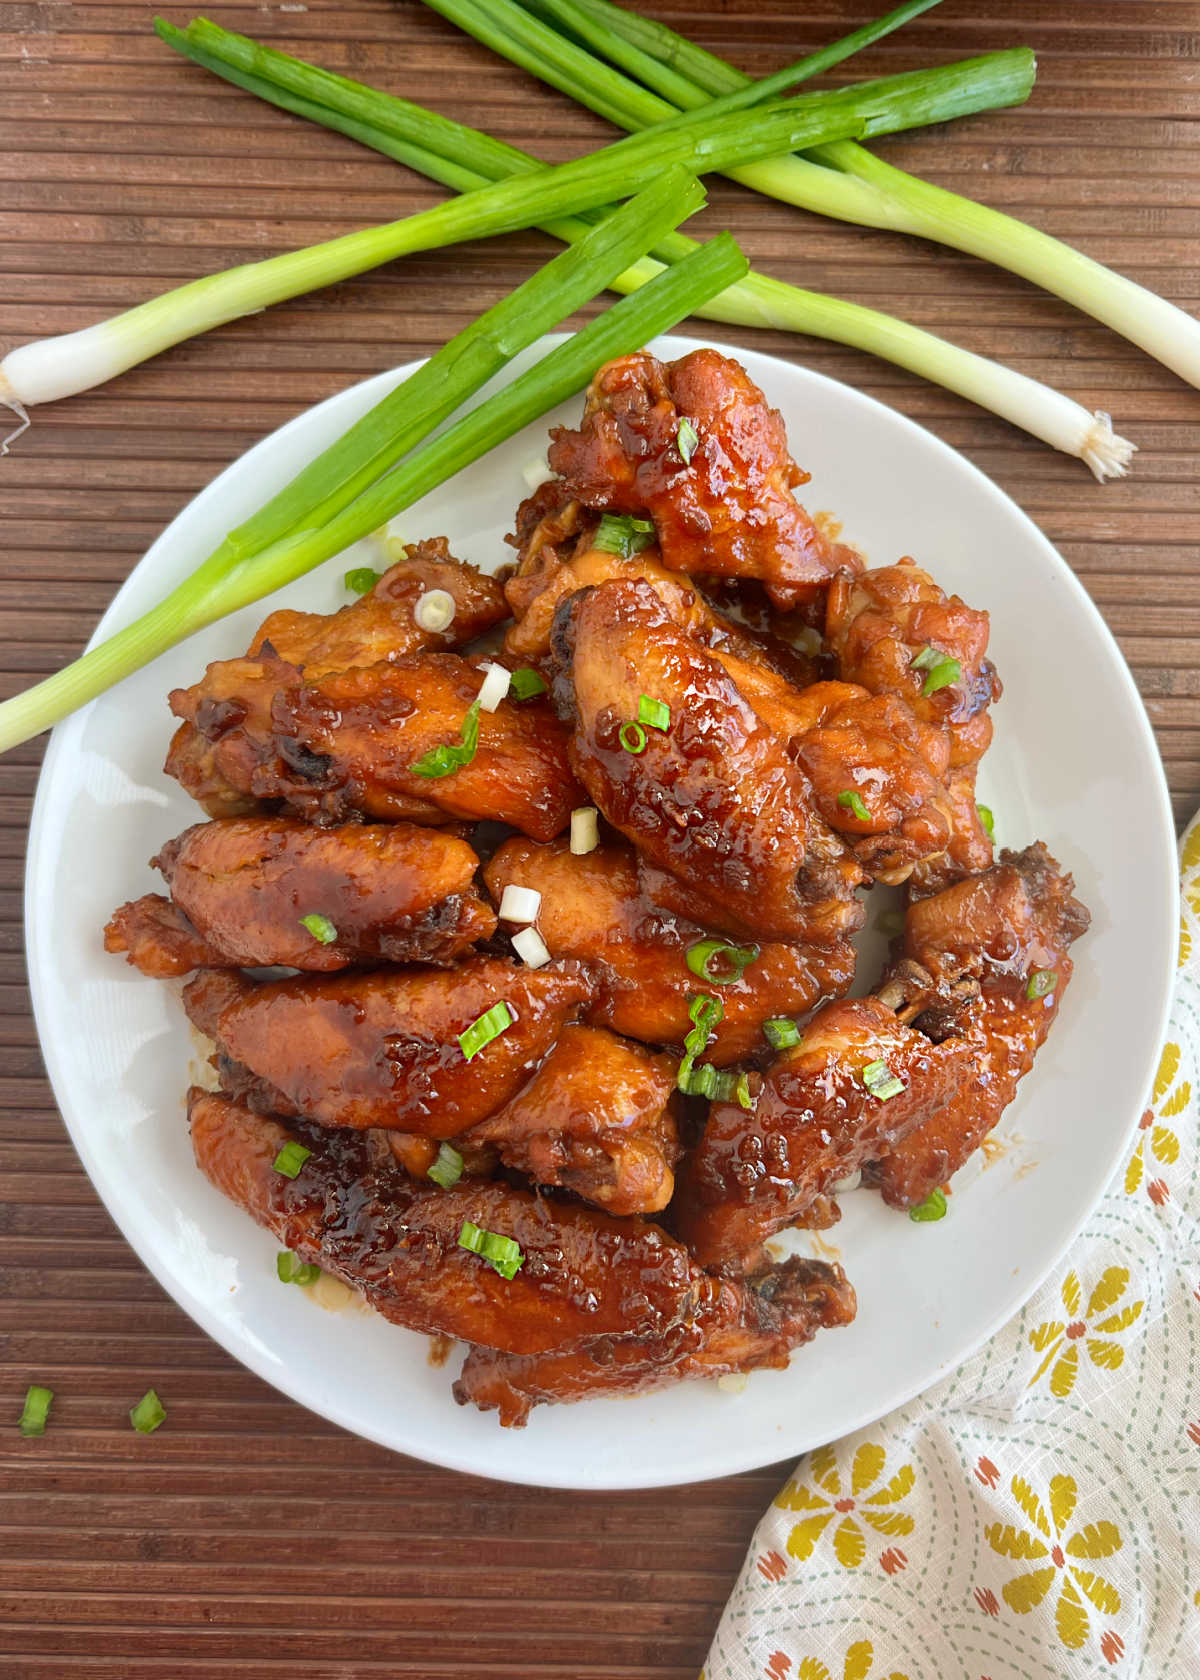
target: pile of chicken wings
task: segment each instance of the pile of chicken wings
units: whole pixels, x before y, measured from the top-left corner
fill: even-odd
[[[606,365],[593,379],[579,428],[552,432],[549,479],[517,510],[516,563],[495,579],[452,557],[443,538],[422,542],[337,613],[272,612],[242,657],[217,662],[169,701],[179,721],[165,766],[207,813],[153,859],[168,889],[121,906],[104,942],[150,977],[183,977],[187,1016],[212,1043],[217,1088],[189,1092],[191,1139],[202,1172],[303,1262],[339,1276],[390,1321],[471,1344],[454,1396],[520,1426],[535,1406],[786,1364],[794,1347],[854,1317],[855,1295],[840,1266],[772,1251],[776,1232],[835,1223],[839,1194],[862,1181],[893,1207],[937,1218],[947,1183],[997,1123],[1055,1019],[1089,915],[1042,844],[993,859],[989,815],[976,805],[975,782],[1001,684],[987,656],[988,615],[947,594],[911,559],[873,569],[800,504],[781,419],[737,362],[703,349],[667,366],[644,352]],[[864,888],[903,884],[907,911],[872,994],[850,998]]]

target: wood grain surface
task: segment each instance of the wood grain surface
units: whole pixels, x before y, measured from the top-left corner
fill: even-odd
[[[219,1351],[156,1286],[118,1235],[75,1158],[43,1076],[24,983],[20,917],[22,855],[41,742],[0,761],[0,1669],[6,1680],[227,1680],[231,1677],[499,1676],[549,1680],[685,1680],[695,1674],[751,1531],[783,1467],[668,1493],[574,1495],[507,1488],[421,1466],[349,1437],[286,1401]],[[109,0],[24,0],[0,6],[0,346],[83,325],[186,278],[400,215],[440,195],[396,165],[266,107],[173,57],[151,33],[152,7]],[[716,182],[705,226],[730,225],[763,269],[904,315],[1104,408],[1140,447],[1131,478],[1099,489],[1084,469],[941,391],[847,349],[725,328],[721,339],[795,358],[871,392],[962,450],[1030,512],[1075,568],[1123,646],[1157,730],[1180,818],[1200,799],[1200,575],[1195,468],[1200,395],[1099,326],[1014,278],[935,246],[817,220]],[[77,654],[115,589],[163,525],[224,465],[288,417],[361,377],[434,347],[543,260],[550,243],[532,234],[421,256],[187,344],[101,391],[44,410],[1,467],[0,680],[7,695]],[[888,144],[889,157],[1040,224],[1195,311],[1200,300],[1200,6],[1175,0],[978,5],[952,0],[860,61],[878,73],[1024,41],[1038,49],[1041,76],[1029,106]],[[217,20],[465,119],[552,159],[605,140],[608,126],[484,51],[413,0],[217,4]],[[883,0],[731,0],[659,14],[758,74],[867,18]],[[24,1442],[14,1426],[29,1381],[57,1391],[46,1437]],[[128,1428],[127,1409],[152,1384],[170,1408],[167,1425],[147,1439]],[[1087,693],[1058,695],[1047,671],[1047,704],[1087,705]]]

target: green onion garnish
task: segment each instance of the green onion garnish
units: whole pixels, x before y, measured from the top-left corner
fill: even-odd
[[[480,705],[477,699],[468,709],[461,726],[460,741],[457,745],[443,744],[431,749],[411,766],[413,773],[428,779],[441,779],[471,762],[475,757],[478,740]]]
[[[510,678],[509,694],[514,700],[523,701],[545,692],[548,686],[537,671],[531,668],[525,667],[513,671]]]
[[[283,1282],[296,1284],[307,1288],[321,1276],[320,1268],[315,1264],[303,1262],[300,1257],[288,1250],[277,1252],[276,1270],[278,1279]]]
[[[763,1023],[762,1031],[769,1045],[775,1050],[784,1050],[798,1046],[802,1040],[802,1036],[795,1022],[789,1018],[770,1018]]]
[[[749,1110],[753,1108],[754,1102],[750,1088],[748,1074],[744,1072],[737,1076],[733,1093],[739,1105],[744,1109]]]
[[[330,919],[322,914],[314,912],[300,918],[301,925],[321,944],[331,944],[337,940],[338,934],[336,927]]]
[[[870,814],[867,807],[858,792],[853,790],[846,790],[839,793],[837,797],[837,803],[839,807],[849,810],[856,819],[862,821],[870,821]]]
[[[356,594],[361,595],[371,590],[380,580],[381,574],[369,567],[361,567],[348,570],[344,576],[344,584],[347,589]]]
[[[652,521],[634,518],[633,516],[605,514],[600,521],[594,540],[594,548],[628,558],[652,545],[655,540],[655,529]]]
[[[514,1017],[508,1004],[501,1000],[483,1013],[458,1037],[464,1058],[470,1060],[513,1024]]]
[[[458,1244],[485,1259],[505,1280],[511,1280],[524,1263],[524,1256],[518,1243],[512,1238],[484,1230],[469,1221],[464,1221],[458,1237]]]
[[[685,415],[680,421],[676,436],[676,443],[679,453],[685,464],[689,464],[695,451],[699,444],[699,436],[690,420]]]
[[[733,984],[740,980],[744,969],[756,960],[760,953],[759,945],[736,946],[727,940],[710,937],[695,943],[686,951],[686,962],[690,970],[700,978],[719,985]],[[723,968],[724,972],[716,971]]]
[[[32,1384],[27,1390],[23,1409],[19,1422],[20,1433],[26,1437],[40,1436],[44,1433],[54,1392],[49,1388]]]
[[[961,676],[961,664],[956,658],[947,658],[935,665],[928,673],[922,688],[922,695],[927,697],[959,680]]]
[[[906,1090],[906,1085],[892,1073],[886,1062],[882,1060],[876,1060],[863,1067],[860,1076],[864,1085],[873,1096],[882,1101],[888,1100]]]
[[[910,669],[917,671],[928,671],[940,662],[945,656],[931,644],[926,644],[910,661]]]
[[[643,693],[639,699],[637,723],[665,732],[670,728],[671,718],[670,706],[666,703]]]
[[[903,932],[905,925],[905,916],[903,912],[898,910],[889,910],[882,913],[878,919],[877,926],[880,932],[890,938],[898,935]]]
[[[428,1170],[428,1177],[444,1189],[448,1189],[458,1182],[463,1170],[463,1156],[448,1143],[444,1142],[440,1146],[438,1156]]]
[[[943,1218],[947,1211],[947,1199],[941,1188],[936,1188],[923,1202],[909,1210],[909,1218],[915,1222],[934,1222]]]
[[[280,1149],[273,1162],[273,1169],[289,1179],[295,1179],[306,1161],[313,1152],[295,1140],[289,1140]]]
[[[992,811],[987,805],[977,804],[977,812],[981,824],[990,841],[995,841],[994,815]]]
[[[624,750],[635,756],[640,755],[646,749],[647,739],[645,729],[638,722],[626,722],[619,731],[619,740]]]
[[[132,1426],[140,1433],[147,1434],[154,1432],[165,1420],[167,1413],[155,1391],[150,1388],[131,1410],[129,1415]]]
[[[718,997],[706,994],[700,994],[691,1000],[689,1007],[689,1017],[694,1024],[685,1037],[684,1042],[685,1053],[677,1071],[677,1088],[686,1093],[692,1093],[692,1075],[696,1059],[705,1050],[724,1014],[724,1005]]]
[[[1025,991],[1027,999],[1033,1001],[1039,1000],[1054,992],[1058,979],[1057,971],[1053,969],[1035,970],[1030,974]]]

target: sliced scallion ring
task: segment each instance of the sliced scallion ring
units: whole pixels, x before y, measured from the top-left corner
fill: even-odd
[[[507,1002],[499,1001],[479,1016],[458,1038],[464,1057],[469,1061],[489,1044],[513,1025],[515,1019]]]
[[[458,1239],[459,1245],[484,1259],[505,1279],[511,1280],[524,1263],[524,1256],[518,1243],[512,1238],[484,1230],[468,1220],[463,1222]]]
[[[463,1156],[449,1142],[442,1142],[436,1159],[429,1168],[427,1177],[444,1189],[449,1189],[458,1182],[463,1170]]]
[[[685,955],[688,968],[700,978],[713,984],[726,985],[739,981],[745,969],[757,959],[760,953],[759,945],[737,946],[725,939],[711,937],[697,942],[689,947]]]

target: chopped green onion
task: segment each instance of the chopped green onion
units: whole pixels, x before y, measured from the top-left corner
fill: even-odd
[[[380,580],[382,574],[369,567],[361,567],[348,570],[344,576],[344,583],[346,588],[356,594],[361,595],[371,591]]]
[[[989,840],[994,842],[995,836],[994,814],[990,807],[982,804],[977,804],[976,809],[981,824]]]
[[[921,692],[924,697],[928,697],[958,681],[961,676],[961,664],[957,658],[946,658],[935,665],[927,674]]]
[[[147,1434],[154,1432],[165,1420],[167,1413],[156,1392],[151,1388],[130,1411],[129,1416],[133,1428],[140,1433]]]
[[[632,755],[637,756],[645,751],[647,743],[647,736],[645,730],[640,723],[631,721],[624,724],[619,731],[619,737],[620,743],[624,750]]]
[[[643,693],[639,699],[637,722],[660,731],[669,731],[671,720],[670,706],[666,703]]]
[[[719,1084],[717,1069],[711,1063],[700,1063],[689,1069],[686,1078],[686,1083],[680,1087],[685,1093],[711,1099],[716,1096]]]
[[[685,1051],[695,1055],[701,1054],[711,1040],[724,1015],[724,1005],[719,997],[700,993],[689,1005],[689,1017],[694,1024],[684,1040]]]
[[[507,1002],[500,1001],[483,1013],[459,1036],[459,1043],[465,1058],[469,1060],[482,1051],[486,1046],[512,1026],[515,1018]]]
[[[890,938],[901,934],[905,927],[905,916],[903,912],[898,910],[889,910],[882,913],[878,919],[877,926],[880,932]]]
[[[313,912],[300,918],[301,925],[321,944],[332,944],[338,939],[337,928],[329,918],[320,913]]]
[[[864,1085],[873,1096],[882,1101],[889,1100],[907,1089],[906,1085],[892,1073],[886,1062],[882,1060],[876,1060],[863,1067],[860,1076]]]
[[[431,749],[410,767],[414,773],[427,779],[441,779],[471,763],[477,751],[480,711],[480,703],[477,699],[468,709],[461,726],[460,741],[457,745],[443,744]]]
[[[1037,1001],[1054,992],[1058,982],[1057,970],[1052,969],[1046,970],[1034,970],[1030,975],[1025,989],[1027,1000]]]
[[[744,1109],[749,1110],[753,1108],[754,1100],[750,1089],[748,1073],[743,1072],[737,1077],[734,1087],[734,1095],[739,1105]]]
[[[512,936],[511,942],[514,950],[527,966],[535,969],[544,966],[551,961],[551,953],[544,940],[535,927],[526,926]]]
[[[943,1218],[947,1211],[947,1199],[941,1188],[936,1188],[924,1201],[909,1210],[909,1219],[915,1222],[934,1222]]]
[[[469,1221],[464,1221],[458,1237],[458,1245],[485,1259],[505,1280],[511,1280],[524,1263],[524,1256],[518,1243],[512,1238],[484,1230]]]
[[[858,792],[854,790],[844,790],[837,795],[837,805],[844,809],[848,809],[855,818],[860,821],[870,821],[870,814],[868,809]]]
[[[699,436],[690,420],[685,415],[680,421],[676,435],[676,445],[679,453],[685,464],[689,464],[699,443]]]
[[[512,672],[509,693],[515,701],[523,701],[546,692],[547,686],[544,680],[536,670],[524,666]]]
[[[273,1169],[282,1175],[293,1180],[297,1177],[305,1163],[312,1156],[312,1151],[297,1141],[289,1140],[280,1149],[273,1162]]]
[[[435,588],[423,592],[416,601],[413,611],[414,621],[418,627],[432,634],[440,634],[448,628],[456,616],[457,604],[453,595],[445,589]]]
[[[320,1268],[315,1264],[303,1262],[300,1257],[288,1250],[277,1252],[276,1268],[278,1279],[283,1282],[305,1287],[311,1286],[321,1275]]]
[[[436,1160],[429,1168],[427,1176],[444,1189],[448,1189],[458,1182],[463,1170],[463,1155],[447,1142],[442,1142]]]
[[[725,939],[710,937],[690,945],[685,955],[688,968],[700,978],[719,985],[734,984],[740,980],[744,970],[760,956],[759,945],[737,946]]]
[[[790,1019],[781,1017],[764,1020],[762,1031],[769,1045],[776,1050],[784,1050],[796,1047],[802,1042],[802,1035],[796,1023]]]
[[[44,1434],[53,1396],[53,1390],[39,1385],[30,1385],[27,1390],[22,1413],[19,1422],[20,1434],[25,1437],[36,1437]]]
[[[927,671],[939,663],[946,656],[931,644],[926,644],[910,661],[910,669],[917,671]]]
[[[614,554],[622,558],[628,558],[650,546],[656,540],[653,522],[626,515],[605,514],[600,521],[594,540],[594,547],[601,551]]]

